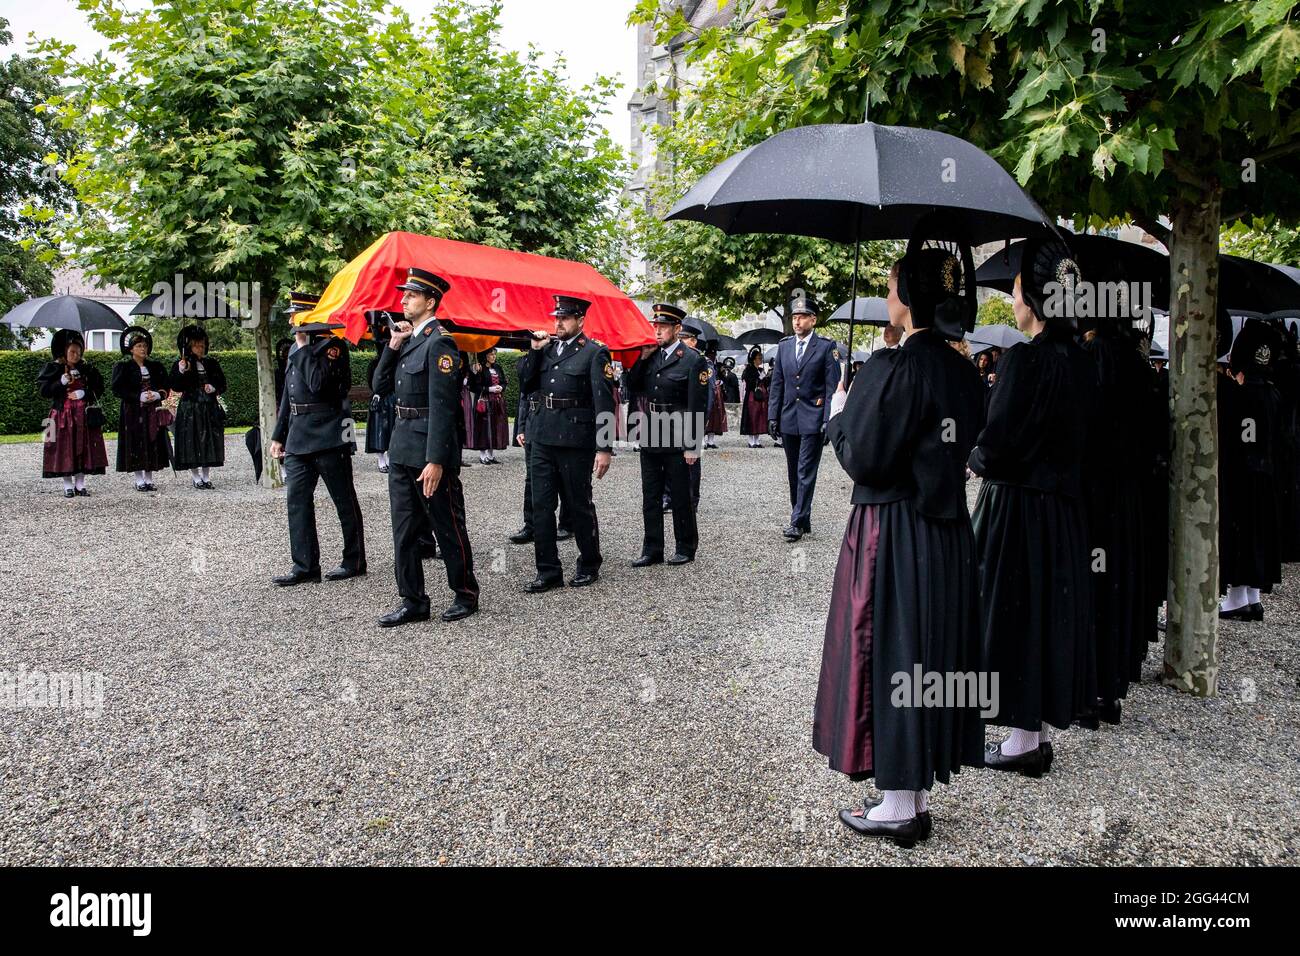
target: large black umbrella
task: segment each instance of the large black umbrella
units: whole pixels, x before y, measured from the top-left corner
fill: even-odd
[[[59,295],[31,299],[10,310],[0,321],[11,326],[25,328],[68,329],[84,332],[94,330],[124,330],[128,325],[113,309],[95,300],[73,295]]]
[[[1300,307],[1300,271],[1251,260],[1223,253],[1219,258],[1220,273],[1219,282],[1219,305],[1231,311],[1246,311],[1266,313]]]
[[[1168,310],[1169,264],[1167,255],[1149,246],[1098,234],[1065,234],[1064,238],[1077,258],[1084,279],[1093,282],[1114,282],[1143,283],[1150,291],[1151,301],[1142,303],[1154,309]],[[998,250],[976,270],[976,284],[1011,294],[1025,244],[1018,241]]]
[[[670,211],[667,220],[692,220],[714,225],[728,234],[768,233],[805,236],[856,244],[847,338],[853,339],[860,244],[863,239],[907,239],[922,221],[937,222],[952,234],[935,238],[956,239],[973,245],[1002,238],[1051,234],[1054,230],[1047,216],[1000,165],[972,144],[943,132],[906,127],[894,127],[868,123],[806,126],[784,131],[729,158],[704,175]]]
[[[719,351],[730,351],[739,349],[742,347],[736,338],[725,334],[720,334],[713,341]]]
[[[751,348],[756,345],[762,346],[778,343],[786,334],[782,331],[764,327],[747,330],[736,337],[736,341],[745,348]]]
[[[1016,329],[1006,325],[998,324],[991,324],[977,327],[970,333],[966,337],[968,341],[1004,350],[1028,341],[1027,337]]]
[[[824,324],[839,323],[846,323],[853,319],[856,323],[882,327],[890,324],[886,299],[879,297],[857,297],[856,303],[846,302],[838,307],[826,320]]]

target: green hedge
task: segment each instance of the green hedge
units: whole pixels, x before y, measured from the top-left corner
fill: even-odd
[[[36,381],[40,371],[51,358],[49,351],[0,351],[0,434],[27,434],[40,432],[49,410],[49,402],[36,391]],[[255,352],[249,351],[215,352],[227,377],[228,390],[224,398],[228,413],[227,426],[252,426],[257,420],[257,377]],[[103,401],[108,431],[117,430],[119,410],[117,398],[109,390],[113,365],[122,358],[118,353],[91,351],[85,357],[103,376],[106,392]],[[505,395],[508,412],[513,417],[519,393],[514,369],[520,353],[500,351],[498,360],[509,380]],[[367,366],[375,354],[368,344],[354,351],[351,363],[353,385],[364,385]],[[175,353],[159,352],[154,357],[169,369],[177,357]],[[356,419],[364,420],[367,409],[361,407],[354,409]]]

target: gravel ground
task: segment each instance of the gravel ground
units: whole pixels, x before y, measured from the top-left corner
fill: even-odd
[[[1268,604],[1268,623],[1223,625],[1221,697],[1206,701],[1172,693],[1152,679],[1163,648],[1154,645],[1143,682],[1131,691],[1121,727],[1060,734],[1054,771],[1042,780],[971,770],[935,792],[935,838],[911,851],[853,836],[834,817],[863,794],[810,749],[810,721],[830,582],[851,487],[829,452],[823,463],[811,537],[791,547],[778,534],[787,516],[784,455],[777,449],[750,450],[734,432],[705,457],[699,559],[693,566],[632,571],[640,536],[638,456],[623,452],[596,493],[606,564],[599,587],[526,596],[519,589],[532,575],[532,551],[505,542],[518,525],[524,462],[509,450],[500,466],[465,471],[470,531],[483,589],[482,613],[463,622],[379,630],[374,620],[396,603],[385,479],[366,455],[356,457],[370,563],[369,577],[281,591],[269,579],[289,567],[283,493],[254,485],[241,437],[227,438],[228,467],[215,473],[216,492],[194,492],[186,478],[163,474],[157,495],[136,494],[128,475],[91,478],[92,498],[64,500],[58,482],[39,480],[39,445],[0,446],[3,602],[0,668],[102,673],[103,711],[27,708],[0,713],[0,864],[599,864],[1296,864],[1299,831],[1300,733],[1297,566]],[[341,553],[337,522],[322,489],[317,505],[325,567]],[[448,598],[439,562],[427,563],[435,610]],[[570,569],[577,551],[561,544]]]

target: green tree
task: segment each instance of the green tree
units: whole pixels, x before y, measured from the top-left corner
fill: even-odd
[[[1221,246],[1225,252],[1258,261],[1296,266],[1300,264],[1300,229],[1280,223],[1274,216],[1251,217],[1249,222],[1241,220],[1234,222],[1221,233]]]
[[[40,259],[36,225],[20,212],[32,202],[53,208],[67,207],[72,191],[61,179],[50,159],[72,151],[75,134],[47,121],[38,106],[57,91],[57,84],[39,58],[14,55],[0,62],[0,316],[27,299],[51,294],[53,276],[49,265]],[[35,333],[0,324],[0,349],[26,347]],[[0,46],[13,40],[6,20],[0,16]]]
[[[813,293],[831,310],[851,295],[854,253],[853,246],[794,236],[772,235],[728,236],[710,226],[688,222],[664,222],[662,217],[698,177],[726,157],[760,141],[788,125],[791,107],[764,98],[772,69],[758,65],[754,86],[737,90],[725,49],[730,33],[719,27],[689,38],[692,67],[688,74],[674,76],[667,89],[646,88],[645,94],[666,98],[674,114],[674,123],[655,129],[658,153],[667,160],[661,173],[653,174],[646,183],[647,203],[632,208],[635,247],[653,267],[636,294],[648,298],[689,301],[695,308],[725,321],[773,310],[782,316],[786,332],[792,331],[788,307],[796,288]],[[867,242],[863,244],[857,295],[884,295],[890,265],[904,251],[899,243]],[[657,3],[633,14],[633,22],[649,22],[661,13]],[[676,39],[685,31],[678,9],[675,19],[663,31]],[[756,113],[763,116],[763,123],[747,124],[746,119]]]
[[[998,157],[1050,213],[1095,226],[1126,220],[1138,223],[1171,246],[1172,307],[1171,411],[1176,421],[1171,472],[1171,532],[1165,679],[1183,690],[1213,695],[1217,681],[1217,443],[1214,383],[1214,321],[1220,224],[1268,214],[1289,225],[1300,219],[1300,186],[1294,154],[1300,150],[1300,32],[1294,0],[1197,0],[1160,4],[1105,4],[1092,0],[789,0],[769,16],[767,3],[742,2],[739,28],[717,41],[726,54],[726,83],[741,96],[752,94],[755,110],[738,118],[736,136],[766,128],[773,115],[790,124],[860,121],[867,107],[877,122],[938,128],[967,139]],[[660,18],[662,37],[682,26],[647,0],[641,13]],[[1173,224],[1169,231],[1158,223],[1162,214]]]
[[[977,325],[988,325],[992,324],[1005,325],[1015,328],[1017,326],[1011,301],[1002,295],[992,295],[979,306],[977,316]]]

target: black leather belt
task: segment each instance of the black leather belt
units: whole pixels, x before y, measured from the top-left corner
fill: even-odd
[[[543,398],[543,403],[547,409],[591,408],[592,406],[589,400],[577,398],[556,398],[549,394]]]
[[[429,414],[429,407],[412,407],[399,404],[394,407],[398,418],[407,419],[412,419],[427,418]]]
[[[530,412],[534,412],[538,410],[540,403],[538,399],[532,399],[527,402]]]
[[[650,412],[657,413],[670,413],[685,410],[685,406],[671,403],[658,403],[651,401],[648,406]]]
[[[298,415],[308,414],[321,411],[338,411],[342,408],[336,404],[326,403],[296,404],[291,402],[291,415]]]

